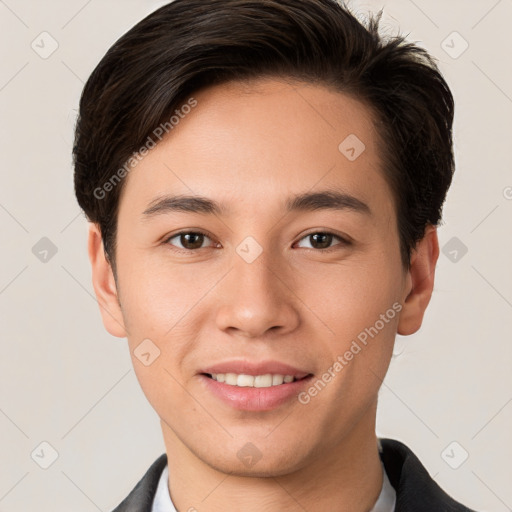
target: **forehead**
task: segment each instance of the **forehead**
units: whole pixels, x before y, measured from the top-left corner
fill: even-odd
[[[140,208],[147,208],[148,203],[167,193],[210,196],[232,205],[235,201],[240,209],[261,206],[261,201],[270,201],[273,194],[282,198],[292,192],[296,194],[315,189],[340,188],[364,201],[380,190],[386,196],[391,195],[381,172],[378,145],[379,141],[370,109],[361,102],[349,96],[319,85],[265,78],[247,82],[232,82],[204,89],[192,95],[197,104],[192,110],[188,109],[159,144],[149,152],[128,176],[125,186],[131,204],[140,203]]]
[[[278,144],[284,149],[294,147],[294,153],[285,155],[289,159],[312,148],[328,148],[338,151],[340,143],[347,137],[363,139],[369,154],[373,153],[374,139],[376,135],[370,108],[355,98],[322,85],[269,78],[261,78],[244,82],[232,82],[204,89],[194,95],[198,105],[191,114],[174,127],[168,136],[196,146],[196,136],[201,137],[203,143],[223,137],[226,143],[230,138],[233,144],[230,148],[218,147],[222,151],[239,147],[246,137],[254,136],[250,144],[255,150],[267,150]],[[188,127],[186,135],[181,133]],[[307,143],[302,147],[298,147],[303,142]]]

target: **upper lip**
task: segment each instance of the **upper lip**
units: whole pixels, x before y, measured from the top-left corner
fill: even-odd
[[[271,361],[253,362],[241,360],[232,360],[218,363],[201,369],[198,373],[213,374],[223,374],[230,373],[250,375],[255,376],[260,375],[271,374],[290,375],[298,379],[305,377],[311,373],[278,361]]]

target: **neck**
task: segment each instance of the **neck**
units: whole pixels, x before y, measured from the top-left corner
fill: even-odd
[[[383,482],[382,468],[375,431],[376,402],[349,432],[327,450],[316,452],[299,470],[281,476],[251,477],[220,472],[199,458],[187,448],[170,428],[162,422],[162,426],[169,467],[169,487],[172,500],[177,510],[217,512],[228,510],[243,510],[247,512],[293,512],[297,511],[322,512],[329,510],[340,512],[370,512],[380,494]]]

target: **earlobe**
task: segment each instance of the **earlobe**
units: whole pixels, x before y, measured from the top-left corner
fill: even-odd
[[[92,271],[92,280],[95,293],[99,306],[104,326],[111,335],[118,337],[126,337],[126,330],[122,313],[118,299],[117,288],[110,263],[105,256],[101,233],[98,225],[90,222],[88,236],[88,253]]]
[[[407,285],[404,291],[404,296],[403,308],[401,312],[397,330],[398,334],[403,335],[409,335],[418,331],[422,323],[425,311],[430,301],[434,284],[435,272],[435,268],[439,254],[439,246],[436,226],[429,225],[426,230],[423,238],[417,243],[416,247],[411,256],[411,262],[406,281]]]

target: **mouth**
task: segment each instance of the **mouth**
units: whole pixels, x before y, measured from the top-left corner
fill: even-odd
[[[286,405],[291,406],[297,398],[298,394],[305,389],[313,378],[310,368],[300,365],[295,365],[276,360],[252,361],[245,359],[231,359],[201,368],[198,372],[201,384],[208,395],[215,400],[219,400],[231,408],[247,411],[269,411]]]
[[[198,375],[205,392],[215,400],[218,400],[232,409],[243,411],[261,412],[275,410],[281,407],[297,404],[297,396],[306,389],[314,377],[312,373],[298,375],[273,373],[252,375],[245,373],[213,373],[203,372]]]
[[[280,386],[302,380],[306,379],[312,375],[311,373],[301,377],[297,377],[293,375],[275,374],[247,375],[249,374],[221,373],[202,373],[207,377],[218,382],[223,383],[230,386],[239,387],[266,388]]]

